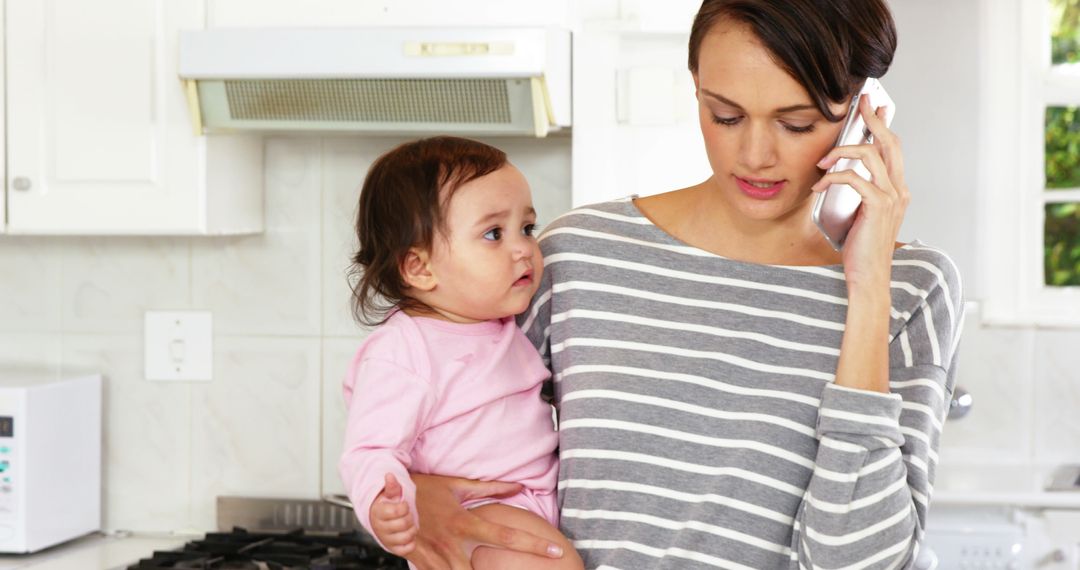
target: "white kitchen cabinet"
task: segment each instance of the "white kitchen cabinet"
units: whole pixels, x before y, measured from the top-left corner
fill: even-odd
[[[205,3],[200,0],[6,0],[7,232],[23,234],[153,234],[186,235],[251,233],[263,230],[262,186],[263,154],[261,138],[253,134],[201,136],[194,133],[183,85],[177,75],[178,31],[205,27]]]

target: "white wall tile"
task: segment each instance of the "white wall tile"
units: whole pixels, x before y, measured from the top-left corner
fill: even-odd
[[[957,385],[967,390],[973,396],[973,405],[969,414],[962,419],[946,421],[942,437],[940,454],[942,463],[983,462],[1017,462],[1029,460],[1031,456],[1032,411],[1035,382],[1030,372],[1034,337],[1032,329],[984,328],[979,323],[977,314],[969,312],[959,350]]]
[[[0,236],[0,331],[11,332],[58,332],[62,329],[60,286],[62,241],[52,238],[15,236]]]
[[[342,393],[342,383],[348,368],[362,339],[361,337],[354,338],[328,338],[323,340],[322,347],[323,362],[322,395],[322,494],[344,494],[344,487],[338,473],[337,465],[343,446],[346,421],[346,411]]]
[[[318,138],[274,138],[266,140],[266,231],[261,235],[192,240],[193,307],[214,312],[216,334],[250,335],[315,336],[320,335],[321,251],[321,143]]]
[[[1037,460],[1044,463],[1080,463],[1080,349],[1080,330],[1040,330],[1035,332],[1035,353],[1033,378],[1035,385],[1035,448]]]
[[[62,337],[60,333],[0,333],[0,373],[7,377],[17,377],[21,372],[32,373],[52,373],[60,371],[60,365]]]
[[[248,337],[226,337],[215,339],[214,376],[210,382],[193,384],[192,454],[190,466],[192,493],[190,522],[193,528],[204,530],[216,528],[215,501],[221,495],[300,497],[317,497],[320,489],[320,343],[319,339]]]
[[[191,394],[189,385],[184,383],[151,382],[144,379],[141,335],[67,335],[64,339],[62,368],[64,373],[99,371],[105,376],[104,403],[104,480],[105,528],[111,530],[170,531],[188,527]]]
[[[142,331],[144,312],[153,309],[186,309],[190,302],[190,251],[187,238],[91,237],[71,241],[64,250],[62,297],[64,330],[69,332],[138,333]]]

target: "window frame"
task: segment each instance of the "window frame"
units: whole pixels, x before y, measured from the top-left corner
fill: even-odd
[[[1080,64],[1068,70],[1051,68],[1048,0],[986,0],[980,13],[980,113],[978,196],[979,277],[983,296],[983,320],[997,324],[1080,328],[1080,286],[1051,287],[1044,284],[1045,206],[1049,197],[1055,201],[1080,202],[1080,190],[1046,190],[1045,185],[1045,109],[1049,106],[1080,106]]]

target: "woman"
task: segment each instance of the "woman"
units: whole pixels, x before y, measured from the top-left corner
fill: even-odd
[[[954,358],[962,317],[959,275],[947,255],[918,243],[895,243],[909,197],[898,140],[866,102],[858,103],[874,139],[873,145],[833,148],[849,103],[867,77],[884,76],[895,50],[895,27],[884,0],[706,0],[694,21],[688,59],[697,90],[702,132],[713,175],[698,185],[646,198],[622,200],[577,209],[551,224],[540,242],[549,269],[529,311],[518,320],[551,366],[559,416],[561,529],[581,553],[587,568],[892,568],[910,566],[923,536],[943,417],[953,386]],[[549,545],[534,536],[483,522],[457,506],[461,498],[512,492],[515,486],[422,477],[417,491],[422,531],[412,560],[423,568],[468,568],[463,552],[476,545],[497,545],[543,555]],[[841,254],[832,249],[810,220],[816,193],[835,183],[851,184],[864,201]],[[860,159],[873,176],[869,182],[849,171],[823,175],[840,157]]]

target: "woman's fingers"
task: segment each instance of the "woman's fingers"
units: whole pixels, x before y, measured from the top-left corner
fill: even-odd
[[[485,498],[497,498],[515,495],[523,489],[522,484],[496,481],[479,481],[449,477],[448,481],[452,492],[460,501],[467,501]]]
[[[415,542],[414,549],[405,557],[420,570],[456,570],[451,564],[449,560],[440,555],[437,550],[427,541],[418,538]],[[459,563],[458,568],[462,568]]]
[[[832,149],[818,164],[819,168],[828,169],[841,158],[849,158],[861,160],[880,188],[887,190],[894,190],[906,200],[908,192],[904,179],[903,158],[899,138],[885,124],[887,109],[882,106],[872,111],[868,98],[864,96],[859,99],[859,110],[868,129],[873,136],[873,144],[843,146]]]
[[[896,194],[896,190],[888,170],[876,148],[872,145],[837,146],[817,164],[819,168],[828,169],[834,165],[842,158],[855,159],[861,161],[863,165],[870,173],[872,178],[871,182],[882,191]],[[819,191],[828,188],[824,180],[840,172],[828,173],[819,181],[812,186],[812,190]],[[854,172],[849,170],[845,172]]]
[[[862,97],[860,101],[860,112],[868,128],[873,136],[873,144],[877,149],[894,183],[898,187],[903,186],[904,174],[903,156],[899,137],[886,125],[885,121],[888,111],[886,107],[871,108],[870,103],[867,97]]]
[[[846,184],[852,187],[860,196],[865,204],[876,210],[883,205],[890,205],[899,201],[899,197],[894,193],[889,193],[884,191],[852,170],[845,170],[827,174],[810,188],[817,193],[826,190],[833,184]]]
[[[482,545],[500,547],[516,551],[534,554],[551,558],[560,558],[563,554],[562,548],[548,540],[522,530],[486,521],[473,515],[469,522],[472,527],[468,533],[473,539],[477,546]]]

